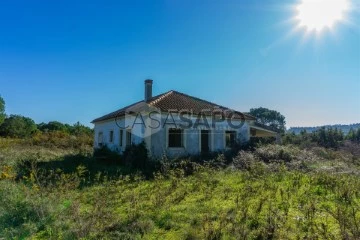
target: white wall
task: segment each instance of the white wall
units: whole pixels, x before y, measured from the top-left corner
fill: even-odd
[[[132,141],[136,144],[140,143],[144,140],[151,155],[155,157],[159,157],[165,154],[172,157],[175,157],[183,155],[191,155],[200,153],[201,146],[200,137],[201,128],[193,129],[184,129],[184,148],[168,148],[168,129],[176,126],[167,124],[163,127],[167,114],[161,114],[161,128],[156,129],[152,129],[148,127],[144,128],[142,125],[136,125],[131,129],[132,133]],[[115,122],[115,119],[96,123],[94,128],[95,134],[94,148],[98,147],[98,136],[99,132],[103,132],[103,143],[107,145],[110,149],[121,152],[125,150],[126,146],[126,130],[123,131],[123,145],[120,147],[119,143],[120,129],[118,125],[124,127],[134,120],[132,119],[123,117]],[[249,122],[245,122],[241,129],[231,129],[227,123],[227,122],[216,123],[216,129],[210,129],[210,151],[222,151],[226,149],[225,144],[225,131],[229,130],[233,130],[237,132],[237,140],[244,143],[250,139],[250,133]],[[145,117],[144,118],[145,124],[148,126],[156,126],[153,121]],[[114,131],[114,138],[112,143],[109,142],[110,135],[110,131]],[[172,114],[179,128],[179,122],[178,115]],[[191,119],[194,124],[196,120],[196,117],[192,117]],[[208,123],[211,124],[211,118],[207,118]],[[239,124],[239,121],[233,121],[234,124]],[[173,121],[168,119],[168,123]]]

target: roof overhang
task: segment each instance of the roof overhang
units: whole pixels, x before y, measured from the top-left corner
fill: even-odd
[[[277,131],[271,130],[267,128],[259,126],[251,125],[250,127],[250,131],[251,137],[276,137],[279,133]]]

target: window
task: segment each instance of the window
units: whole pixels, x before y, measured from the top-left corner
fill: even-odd
[[[226,143],[226,147],[231,147],[235,144],[236,140],[236,132],[234,131],[226,131],[225,134]]]
[[[114,133],[115,132],[111,130],[109,136],[109,142],[112,143],[113,143]]]
[[[126,146],[131,146],[132,142],[132,138],[131,129],[130,129],[126,131]]]
[[[104,133],[100,132],[98,134],[98,146],[101,147],[103,146],[103,134]]]
[[[183,130],[181,129],[169,129],[168,136],[168,147],[175,147],[173,148],[179,147],[183,147]]]
[[[119,145],[122,146],[123,146],[123,130],[121,129],[119,133]]]

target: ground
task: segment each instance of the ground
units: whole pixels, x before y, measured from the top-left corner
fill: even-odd
[[[253,151],[242,151],[229,163],[225,164],[225,156],[221,155],[215,159],[204,164],[192,163],[185,159],[177,162],[176,167],[166,159],[158,172],[150,177],[113,162],[100,162],[92,157],[91,148],[77,149],[66,149],[25,146],[23,142],[0,139],[0,238],[9,239],[305,239],[360,239],[360,180],[359,175],[360,157],[355,153],[347,149],[333,150],[317,147],[309,149],[301,149],[295,146],[268,145],[259,147]]]

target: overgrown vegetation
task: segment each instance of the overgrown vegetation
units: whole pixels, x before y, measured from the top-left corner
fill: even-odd
[[[359,145],[349,141],[337,149],[314,146],[305,148],[294,145],[259,145],[251,151],[240,151],[229,160],[227,154],[216,154],[185,159],[170,160],[165,157],[157,163],[153,163],[154,169],[152,174],[144,173],[144,165],[147,169],[152,160],[143,161],[146,154],[142,145],[130,147],[124,156],[116,155],[107,149],[102,149],[93,156],[91,147],[80,150],[73,148],[49,148],[42,146],[21,146],[18,140],[0,139],[0,238],[12,239],[171,239],[360,239],[360,177],[360,160]],[[128,164],[132,161],[140,161],[135,164]]]
[[[295,133],[288,133],[284,135],[283,140],[283,144],[295,144],[304,147],[314,146],[318,145],[323,147],[337,149],[345,144],[345,140],[355,143],[360,143],[360,129],[355,130],[351,128],[349,132],[346,136],[341,130],[334,128],[327,128],[323,127],[311,133],[308,133],[304,130],[300,132],[297,136]]]
[[[72,126],[58,122],[36,124],[30,119],[17,115],[5,116],[5,103],[0,96],[0,149],[0,239],[360,239],[360,130],[351,130],[346,137],[340,130],[322,129],[312,133],[286,134],[283,139],[283,145],[272,144],[273,140],[255,140],[246,146],[236,144],[232,150],[221,153],[212,153],[180,159],[169,159],[165,156],[157,160],[149,158],[145,143],[129,146],[121,156],[106,147],[92,151],[92,130],[78,123]],[[251,110],[258,115],[261,123],[284,130],[285,118],[276,111],[260,108]]]

